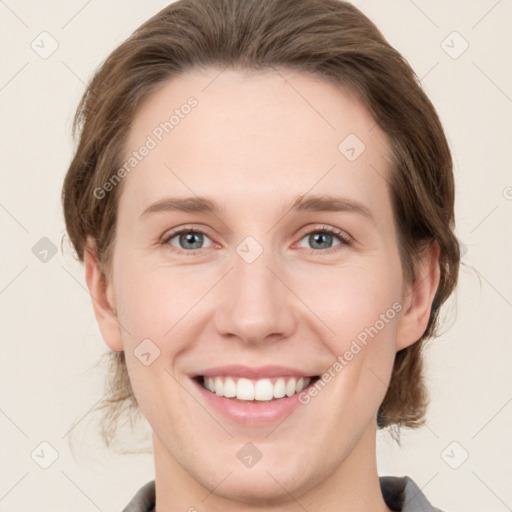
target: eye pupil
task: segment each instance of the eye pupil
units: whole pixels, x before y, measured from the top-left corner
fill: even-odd
[[[189,233],[182,234],[180,237],[180,245],[186,245],[185,246],[184,248],[192,249],[201,248],[201,246],[203,242],[203,235],[199,233],[187,232]],[[186,246],[188,243],[192,244],[192,247],[188,246]],[[198,239],[198,241],[194,242],[194,239]]]
[[[312,235],[311,234],[310,238],[312,241],[312,245],[318,244],[317,243],[321,246],[323,241],[324,245],[326,242],[329,246],[332,242],[332,235],[331,235],[327,233],[316,233]],[[319,247],[322,248],[330,248],[328,247]]]

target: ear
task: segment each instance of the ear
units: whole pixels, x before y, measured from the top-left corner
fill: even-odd
[[[96,319],[104,340],[111,350],[116,351],[123,351],[123,347],[120,329],[113,299],[112,284],[108,283],[100,268],[97,251],[97,247],[95,241],[90,237],[88,237],[84,253],[84,260],[87,286],[89,290]]]
[[[398,351],[411,345],[421,338],[427,328],[433,301],[439,284],[440,274],[439,264],[440,246],[436,240],[424,250],[420,260],[415,267],[415,277],[414,282],[409,285],[404,293],[403,306],[403,310],[399,324],[396,343],[396,350]]]

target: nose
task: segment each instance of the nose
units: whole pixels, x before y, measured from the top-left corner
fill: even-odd
[[[217,292],[219,296],[219,304],[216,309],[215,318],[216,329],[220,335],[235,337],[250,345],[272,342],[291,336],[297,327],[299,315],[293,293],[287,285],[285,273],[276,258],[271,257],[271,251],[264,250],[258,258],[251,262],[245,259],[235,252],[231,261],[234,268],[226,277]]]

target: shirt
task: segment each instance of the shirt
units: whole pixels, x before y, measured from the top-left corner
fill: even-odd
[[[415,482],[407,476],[402,477],[390,476],[383,476],[379,478],[382,495],[387,506],[394,512],[442,512],[441,510],[432,506]],[[122,512],[153,512],[155,504],[155,481],[153,480],[144,485],[136,494]]]

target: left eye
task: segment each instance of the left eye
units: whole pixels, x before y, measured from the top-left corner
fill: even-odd
[[[326,250],[331,249],[334,247],[342,245],[347,243],[340,232],[330,229],[326,229],[318,230],[311,231],[304,236],[301,240],[306,240],[311,245],[313,249]],[[332,245],[334,239],[338,239],[338,244]]]

